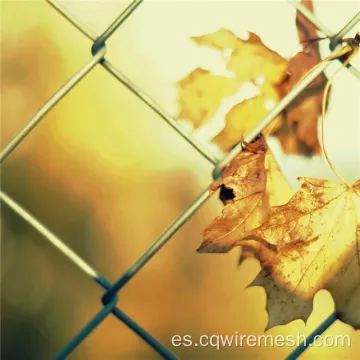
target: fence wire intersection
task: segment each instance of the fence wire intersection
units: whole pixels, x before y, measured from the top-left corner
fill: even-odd
[[[159,237],[127,271],[113,284],[92,267],[18,203],[1,190],[0,199],[18,215],[27,222],[81,270],[106,290],[102,299],[103,307],[53,358],[58,360],[67,358],[78,345],[111,313],[126,325],[154,349],[163,358],[172,360],[177,358],[172,352],[159,342],[118,307],[118,293],[197,211],[209,199],[209,186],[189,206]],[[94,68],[99,64],[105,68],[110,74],[123,84],[163,119],[206,159],[214,165],[213,178],[219,178],[223,170],[243,149],[242,142],[233,148],[223,159],[219,159],[193,136],[179,125],[177,121],[149,96],[138,87],[105,58],[106,48],[106,42],[111,36],[139,6],[144,0],[134,0],[101,35],[97,36],[63,6],[53,0],[45,0],[60,14],[92,41],[91,53],[93,57],[60,88],[30,119],[27,123],[10,141],[0,153],[0,164],[8,157],[31,131],[37,126],[44,116]],[[285,96],[245,138],[245,142],[251,142],[306,88],[328,67],[329,63],[320,63]],[[337,33],[332,32],[312,13],[295,0],[287,0],[320,31],[330,38],[330,48],[335,56],[341,49],[343,36],[355,26],[360,20],[360,12]],[[297,347],[286,359],[290,360],[295,359],[310,345],[315,335],[323,333],[336,319],[336,314],[331,314],[308,338],[306,342]],[[348,70],[360,80],[360,72],[349,63]]]

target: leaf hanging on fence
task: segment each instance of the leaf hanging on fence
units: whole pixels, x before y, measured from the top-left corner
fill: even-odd
[[[249,130],[262,119],[269,110],[279,99],[278,91],[275,87],[286,75],[287,61],[275,52],[264,45],[259,37],[250,31],[248,40],[242,40],[228,30],[222,28],[213,33],[191,38],[198,44],[214,48],[218,50],[232,50],[227,63],[227,69],[234,73],[234,79],[214,75],[204,69],[197,69],[178,83],[180,89],[179,96],[180,113],[177,117],[189,120],[197,127],[213,116],[222,99],[232,94],[246,82],[261,82],[259,87],[260,95],[244,101],[234,106],[226,116],[226,126],[214,140],[222,149],[227,150],[240,141],[245,130]],[[276,126],[272,128],[273,132],[280,127],[281,116],[279,116]]]
[[[248,40],[242,40],[229,30],[222,28],[215,32],[191,38],[196,44],[213,48],[224,53],[227,69],[234,73],[234,79],[217,76],[206,70],[197,69],[178,83],[180,89],[179,94],[180,111],[178,118],[190,120],[196,128],[211,118],[215,113],[223,99],[234,94],[243,85],[248,82],[253,83],[259,89],[259,95],[234,105],[225,116],[225,127],[213,140],[219,147],[226,151],[241,140],[242,132],[251,130],[270,110],[280,99],[288,93],[305,74],[321,61],[318,43],[313,41],[317,36],[316,31],[313,26],[301,13],[297,12],[296,17],[296,24],[300,41],[306,49],[293,57],[288,61],[262,43],[262,39],[250,31]],[[327,80],[323,73],[285,109],[274,121],[271,127],[266,128],[270,135],[276,135],[286,153],[297,153],[309,155],[320,152],[317,130],[317,124],[321,109],[324,88]],[[313,8],[311,1],[302,1],[311,12]]]
[[[313,297],[319,289],[327,289],[333,297],[338,318],[356,329],[360,328],[360,186],[360,179],[351,187],[335,184],[327,180],[307,178],[300,178],[301,188],[290,200],[287,204],[271,208],[267,222],[247,234],[246,238],[259,240],[239,242],[244,248],[242,258],[253,256],[258,258],[262,266],[261,272],[249,286],[263,286],[267,294],[267,309],[269,316],[267,328],[288,323],[293,320],[300,318],[306,321],[312,310]]]
[[[317,126],[318,119],[321,112],[321,106],[323,98],[323,94],[327,79],[325,75],[321,74],[318,78],[289,105],[283,112],[286,122],[280,130],[276,133],[286,153],[296,153],[311,154],[320,152],[320,147],[318,139]],[[297,11],[296,18],[296,24],[300,42],[304,44],[306,51],[302,51],[295,55],[289,62],[287,71],[288,75],[279,85],[278,89],[281,98],[287,94],[306,73],[321,61],[318,42],[308,42],[317,38],[317,34],[314,27],[301,13]],[[313,11],[312,1],[303,1],[304,6]]]
[[[267,219],[269,208],[269,204],[278,204],[287,200],[290,196],[291,191],[263,137],[248,145],[246,150],[238,155],[224,171],[222,179],[215,182],[211,188],[212,194],[220,188],[220,198],[225,205],[223,209],[222,216],[215,219],[205,230],[203,236],[203,241],[198,251],[211,253],[216,252],[227,252],[235,246],[239,245],[239,242],[247,232],[255,227],[259,226]]]

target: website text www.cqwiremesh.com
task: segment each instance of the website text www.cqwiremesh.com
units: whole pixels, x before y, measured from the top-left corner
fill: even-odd
[[[299,333],[299,332],[295,335],[246,335],[235,333],[231,335],[201,335],[196,338],[190,335],[172,335],[171,342],[174,347],[213,347],[219,350],[226,347],[241,347],[245,346],[254,347],[270,347],[299,346],[302,344],[307,345],[307,340],[306,336]],[[308,344],[308,346],[317,347],[351,347],[351,339],[349,335],[316,335],[312,342]]]

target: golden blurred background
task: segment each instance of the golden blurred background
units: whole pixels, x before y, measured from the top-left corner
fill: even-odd
[[[49,113],[2,165],[1,188],[27,209],[81,256],[111,281],[115,281],[195,198],[211,181],[212,166],[149,108],[101,67],[97,66]],[[263,334],[267,319],[264,290],[259,288],[245,289],[259,271],[258,262],[249,259],[241,267],[237,267],[238,250],[222,255],[200,255],[195,252],[200,243],[202,230],[222,210],[219,200],[214,196],[169,242],[120,293],[119,306],[131,317],[182,359],[283,359],[292,349],[287,347],[271,348],[252,347],[215,349],[211,348],[172,348],[171,337],[176,334],[198,336],[202,334]],[[145,1],[108,41],[107,58],[130,79],[174,115],[177,111],[175,82],[197,66],[221,68],[220,58],[210,50],[197,48],[188,38],[225,27],[240,35],[252,30],[261,36],[265,43],[284,56],[292,54],[298,46],[295,24],[295,10],[285,1],[169,1]],[[5,206],[2,206],[1,298],[2,304],[2,354],[4,359],[49,359],[79,331],[101,307],[102,289],[65,258],[32,228]],[[91,58],[91,42],[44,1],[1,1],[1,138],[2,148],[71,75]],[[328,119],[328,142],[332,144],[329,151],[343,174],[353,178],[359,174],[360,150],[357,144],[360,132],[358,99],[359,81],[343,70],[334,84]],[[71,359],[159,359],[158,355],[136,335],[113,316],[109,316],[72,354]],[[61,1],[97,34],[102,33],[130,1]],[[297,176],[332,176],[322,158],[305,159],[294,156],[285,157],[274,140],[273,149],[290,183],[295,187]],[[301,320],[269,330],[268,334],[309,334],[334,309],[331,297],[325,290],[316,295],[314,310],[306,326]],[[352,348],[310,348],[301,358],[356,359],[360,351],[360,333],[337,321],[325,334],[351,334]],[[358,11],[357,1],[314,1],[315,9],[327,25],[337,31]],[[209,130],[200,130],[194,134],[205,144]]]

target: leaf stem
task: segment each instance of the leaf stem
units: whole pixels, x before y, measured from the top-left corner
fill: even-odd
[[[341,67],[337,69],[330,79],[328,80],[324,89],[324,93],[322,102],[321,123],[321,138],[322,148],[326,159],[330,167],[339,180],[344,183],[348,187],[352,186],[344,178],[335,168],[331,161],[325,145],[324,137],[324,121],[326,109],[326,106],[330,88],[336,75],[340,72],[339,71],[346,67],[357,53],[359,49],[359,45],[355,46],[352,44],[348,43],[343,49],[338,56],[334,57],[327,57],[322,61],[330,61],[344,55],[348,55],[346,60],[342,63]]]

